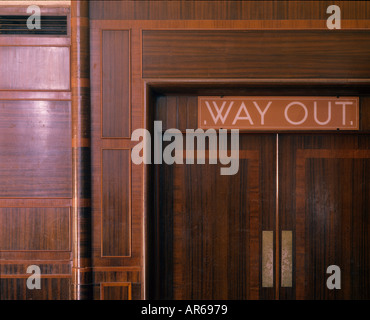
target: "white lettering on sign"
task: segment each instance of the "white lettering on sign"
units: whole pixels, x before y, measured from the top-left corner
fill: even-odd
[[[198,126],[201,128],[215,128],[249,130],[349,130],[359,130],[359,118],[358,97],[245,97],[198,97]]]

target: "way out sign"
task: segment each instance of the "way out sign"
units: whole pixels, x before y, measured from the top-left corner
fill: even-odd
[[[355,130],[359,130],[359,101],[358,97],[256,97],[249,96],[241,97],[231,97],[203,96],[198,98],[198,127],[205,129],[211,128],[218,129],[222,128],[226,129],[255,130]]]

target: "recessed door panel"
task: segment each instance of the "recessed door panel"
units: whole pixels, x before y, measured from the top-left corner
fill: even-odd
[[[155,210],[153,220],[155,227],[153,238],[155,263],[151,265],[154,277],[152,285],[152,298],[171,299],[258,299],[266,295],[273,295],[274,290],[273,286],[263,287],[261,282],[262,230],[267,229],[273,231],[273,226],[268,224],[274,219],[267,219],[276,212],[268,201],[274,198],[274,186],[271,179],[274,175],[274,157],[275,135],[240,135],[239,169],[236,175],[220,175],[220,169],[225,166],[218,164],[190,164],[158,165],[155,172],[156,189],[155,194]],[[273,260],[270,265],[273,282]]]
[[[368,299],[370,295],[370,264],[369,243],[370,221],[369,217],[370,205],[370,152],[369,148],[370,140],[368,135],[358,135],[328,134],[326,135],[279,135],[279,188],[280,192],[279,203],[280,228],[293,230],[295,254],[294,264],[293,287],[281,289],[281,298],[314,299]]]

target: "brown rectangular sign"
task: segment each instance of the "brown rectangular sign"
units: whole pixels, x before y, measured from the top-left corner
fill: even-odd
[[[229,129],[252,130],[352,130],[359,130],[359,101],[358,97],[256,97],[249,96],[241,97],[233,97],[203,96],[198,98],[198,127],[204,129],[213,128],[218,129],[222,128]]]

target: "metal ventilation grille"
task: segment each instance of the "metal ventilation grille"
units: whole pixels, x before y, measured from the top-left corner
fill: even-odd
[[[27,19],[31,16],[23,15],[0,15],[0,34],[17,35],[67,35],[67,16],[49,16],[41,15],[40,19],[41,21],[41,29],[28,29],[27,24]]]

